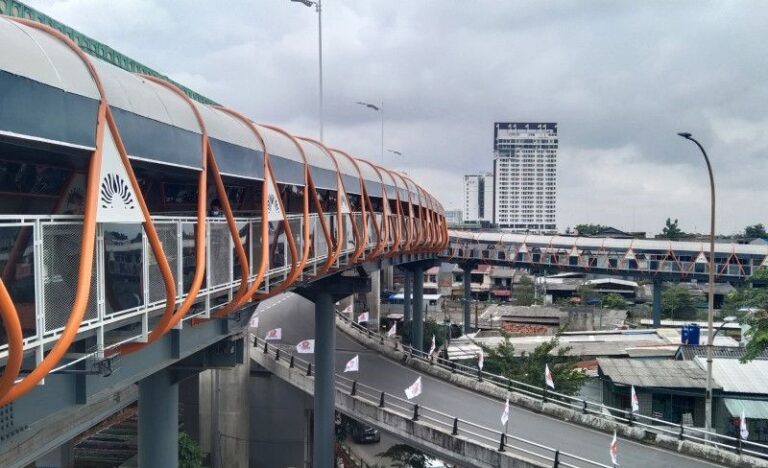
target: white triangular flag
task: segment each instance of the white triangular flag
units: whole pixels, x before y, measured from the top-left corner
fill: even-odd
[[[740,419],[740,436],[742,440],[748,440],[749,434],[746,417],[745,418],[745,413],[744,409],[742,409],[742,413]]]
[[[277,329],[272,329],[268,331],[265,337],[266,340],[281,340],[282,338],[282,328],[275,328]]]
[[[640,409],[639,402],[635,389],[634,385],[632,385],[631,388],[631,404],[632,412],[634,413],[638,413]]]
[[[368,312],[364,312],[359,315],[357,319],[357,323],[369,322],[369,314]]]
[[[501,420],[502,426],[506,426],[507,423],[509,419],[510,406],[509,405],[509,400],[507,397],[505,404],[503,412],[501,416]]]
[[[249,325],[250,328],[258,328],[259,324],[259,316],[256,314],[254,314],[250,320]]]
[[[280,202],[280,198],[273,182],[270,170],[265,170],[263,186],[267,188],[261,192],[266,194],[267,214],[267,221],[271,222],[276,221],[280,221],[284,219],[284,216]]]
[[[435,335],[433,334],[431,342],[431,346],[429,351],[428,354],[429,355],[431,356],[435,351],[436,347],[436,344]]]
[[[553,389],[554,391],[555,387],[554,382],[552,376],[552,375],[548,367],[548,364],[545,364],[545,379],[546,385]]]
[[[610,454],[613,466],[619,466],[618,459],[618,448],[617,435],[615,430],[614,433],[612,441],[610,445]]]
[[[346,363],[344,372],[355,372],[359,371],[359,355],[357,355],[351,359]]]
[[[314,353],[315,343],[315,339],[307,339],[300,342],[296,345],[296,349],[298,353],[303,354],[310,354]]]
[[[482,349],[481,348],[478,354],[478,368],[482,371],[484,364],[484,353]]]
[[[422,385],[421,376],[419,376],[413,384],[407,388],[405,390],[406,397],[410,400],[418,396],[422,393]]]
[[[397,322],[393,322],[393,323],[390,329],[388,330],[387,335],[388,337],[392,337],[396,336],[396,330]]]

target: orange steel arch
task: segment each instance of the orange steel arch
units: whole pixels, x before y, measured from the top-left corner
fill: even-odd
[[[361,158],[355,158],[360,162],[369,165],[379,177],[382,191],[382,222],[380,226],[375,215],[377,213],[374,209],[366,189],[366,198],[371,209],[372,219],[378,238],[377,244],[372,251],[367,257],[369,259],[374,259],[382,255],[383,252],[386,247],[387,239],[385,234],[386,225],[384,203],[385,203],[384,192],[384,183],[381,174],[373,163]]]
[[[23,334],[17,310],[1,278],[0,279],[0,313],[8,338],[8,358],[1,377],[0,378],[0,397],[4,395],[12,386],[19,373],[23,359]]]
[[[392,238],[392,243],[389,251],[384,257],[392,257],[399,254],[401,232],[402,213],[399,189],[395,184],[395,200],[391,200],[396,202],[396,213],[389,213],[396,215],[397,222],[395,223],[388,219],[388,223],[387,225]],[[380,166],[377,166],[378,169],[390,175],[392,182],[396,184],[393,171],[390,171]],[[391,211],[391,205],[388,205],[388,206]]]
[[[336,199],[337,231],[335,239],[331,233],[330,228],[325,221],[321,205],[317,196],[316,190],[317,190],[311,175],[311,171],[308,172],[312,183],[312,189],[317,207],[320,221],[326,234],[326,238],[329,245],[329,253],[325,263],[318,273],[318,275],[323,274],[329,270],[340,256],[342,247],[344,240],[344,234],[341,228],[341,223],[342,217],[340,200],[338,196],[338,189]],[[340,175],[338,164],[328,148],[318,141],[307,137],[299,137],[295,139],[317,145],[333,162],[336,169],[337,181],[337,185]],[[333,251],[331,254],[331,245]]]
[[[403,251],[409,252],[413,243],[414,237],[413,202],[412,198],[411,189],[407,180],[402,174],[398,172],[392,171],[403,183],[408,191],[408,200],[409,212],[407,218],[406,238],[403,247]]]
[[[298,263],[296,260],[298,254],[289,221],[281,197],[278,197],[278,201],[283,214],[284,214],[283,224],[291,253],[291,270],[285,280],[275,288],[266,293],[257,293],[253,295],[254,300],[264,300],[274,296],[286,290],[301,274],[307,262],[309,253],[309,185],[310,177],[306,159],[303,149],[296,139],[289,133],[279,127],[268,125],[261,125],[264,127],[277,132],[289,138],[297,147],[304,161],[304,169],[305,183],[303,197],[303,244],[302,255]],[[266,163],[274,189],[279,193],[279,188],[270,160],[266,158]],[[263,190],[262,198],[264,198],[265,191]],[[268,222],[265,218],[264,222]]]
[[[209,153],[208,136],[204,121],[197,108],[187,96],[174,85],[152,76],[140,74],[142,78],[167,88],[173,92],[189,105],[197,121],[202,133],[202,169],[198,178],[197,228],[195,239],[195,254],[196,260],[195,271],[189,292],[187,296],[177,310],[169,317],[166,313],[149,333],[147,343],[127,343],[117,348],[114,353],[127,354],[141,350],[164,335],[184,317],[194,302],[201,286],[205,269],[206,230],[207,186],[207,157]]]
[[[418,199],[416,219],[418,226],[416,230],[416,238],[412,247],[414,252],[421,252],[425,241],[426,235],[424,220],[423,206],[424,200],[424,193],[420,186],[409,177],[405,176],[415,187],[418,195]]]
[[[364,179],[358,165],[356,160],[347,153],[339,149],[331,148],[330,151],[348,159],[354,166],[357,172],[360,183],[360,188],[361,192],[360,196],[363,203],[361,203],[361,226],[367,227],[367,222],[365,206],[366,205],[364,196],[365,190]],[[368,229],[363,229],[362,235],[353,220],[353,225],[357,234],[358,238],[356,242],[356,248],[350,259],[350,263],[357,263],[357,262],[367,246],[368,240]],[[347,192],[345,186],[345,194]]]
[[[311,138],[305,137],[297,137],[301,140],[309,142],[318,145],[332,160],[336,169],[337,179],[337,184],[340,184],[346,198],[347,207],[351,206],[349,198],[343,179],[339,165],[333,150],[327,147],[322,143]],[[337,191],[336,203],[337,207],[337,215],[338,219],[337,226],[339,232],[337,236],[337,247],[333,261],[335,262],[339,257],[345,241],[345,232],[342,228],[342,222],[344,214],[342,211],[342,203]],[[347,215],[352,227],[354,241],[356,245],[360,243],[360,237],[351,210]]]
[[[88,177],[86,187],[86,197],[81,245],[81,256],[78,268],[78,278],[73,305],[62,334],[48,353],[32,372],[7,390],[0,398],[0,407],[27,393],[49,373],[64,356],[76,336],[85,313],[89,298],[94,252],[97,204],[105,125],[107,125],[112,133],[117,149],[137,198],[138,203],[145,220],[143,224],[159,266],[166,289],[167,301],[164,316],[171,316],[175,307],[175,282],[134,173],[129,162],[108,104],[105,90],[99,76],[87,55],[67,36],[48,26],[33,21],[20,18],[10,18],[11,20],[46,33],[61,41],[79,57],[93,79],[101,98],[97,116],[96,139],[96,148],[89,162]]]
[[[257,292],[259,287],[262,283],[267,271],[268,259],[266,253],[269,249],[267,211],[267,198],[262,189],[261,206],[261,236],[262,242],[261,249],[262,253],[258,270],[253,282],[250,286],[239,298],[235,298],[223,308],[215,313],[212,317],[219,318],[227,315],[237,308],[252,298]],[[261,133],[255,125],[244,115],[236,111],[220,106],[213,106],[217,109],[228,114],[237,119],[241,120],[252,132],[261,145],[263,150],[263,169],[265,175],[269,170],[268,162],[269,156],[266,144]],[[262,185],[266,182],[262,181]]]
[[[386,257],[392,257],[399,253],[398,251],[400,242],[401,231],[400,224],[401,226],[402,213],[399,189],[397,186],[391,171],[388,170],[383,167],[379,166],[380,170],[390,175],[390,179],[395,185],[394,189],[395,193],[394,200],[389,200],[388,207],[390,211],[390,215],[394,215],[396,220],[394,223],[391,219],[388,219],[388,226],[391,239],[391,243],[389,246],[389,251]],[[396,213],[391,213],[391,202],[396,201]]]

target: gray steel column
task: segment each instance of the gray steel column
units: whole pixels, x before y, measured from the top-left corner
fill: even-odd
[[[463,307],[464,333],[467,334],[471,332],[470,306],[471,302],[471,274],[472,268],[466,264],[463,268],[463,274],[464,300]]]
[[[335,408],[334,399],[335,377],[334,357],[335,343],[335,323],[334,304],[330,292],[320,292],[315,298],[315,366],[314,399],[313,464],[315,468],[333,467],[335,456]]]
[[[139,397],[138,446],[139,466],[148,467],[152,466],[174,468],[178,466],[178,385],[172,381],[170,374],[166,371],[160,371],[139,381]]]
[[[653,320],[653,327],[660,327],[662,306],[662,286],[663,284],[661,280],[654,280],[652,286],[653,308],[653,312],[652,316]]]
[[[405,270],[404,293],[404,300],[403,315],[404,323],[408,323],[412,318],[411,295],[412,297],[412,274],[409,270]]]
[[[413,269],[413,316],[411,342],[411,346],[419,350],[423,351],[424,341],[424,313],[423,290],[423,267],[417,264]]]

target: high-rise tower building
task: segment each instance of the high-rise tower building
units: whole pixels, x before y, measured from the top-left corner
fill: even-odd
[[[521,231],[553,232],[557,230],[556,217],[557,159],[558,139],[556,123],[498,122],[494,126],[494,222],[498,227]]]
[[[493,218],[493,199],[494,185],[493,174],[489,173],[483,173],[479,174],[464,175],[464,221],[469,223],[485,221],[492,222]]]

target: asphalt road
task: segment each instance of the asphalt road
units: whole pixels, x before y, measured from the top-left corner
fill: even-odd
[[[337,330],[336,339],[336,372],[342,372],[346,362],[357,353],[360,357],[360,371],[356,377],[359,382],[394,395],[404,397],[404,391],[418,376],[422,375],[423,393],[419,398],[422,406],[434,409],[489,428],[501,428],[500,417],[503,410],[503,402],[450,384],[427,375],[423,375],[363,347]],[[513,406],[511,406],[507,433],[595,461],[610,465],[609,445],[613,436]],[[282,328],[282,341],[274,344],[292,345],[314,336],[314,304],[299,296],[287,293],[268,300],[259,305],[255,313],[259,316],[258,336],[262,337],[272,328]],[[676,453],[624,439],[619,439],[619,464],[624,468],[672,467],[676,468],[715,467],[719,465],[692,458]]]

